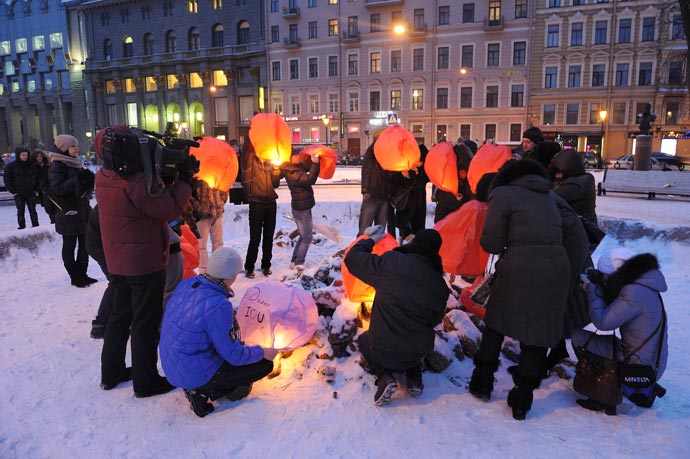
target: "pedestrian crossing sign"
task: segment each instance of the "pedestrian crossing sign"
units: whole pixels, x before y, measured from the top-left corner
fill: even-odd
[[[391,125],[395,124],[399,124],[399,119],[397,114],[395,113],[388,113],[387,118],[387,124]]]

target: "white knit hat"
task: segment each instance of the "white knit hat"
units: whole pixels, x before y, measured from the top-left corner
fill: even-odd
[[[234,249],[226,247],[222,247],[214,251],[211,256],[207,267],[206,274],[219,279],[225,280],[233,277],[243,269],[243,261],[241,255]]]
[[[629,249],[624,247],[618,247],[612,249],[609,251],[602,254],[598,260],[597,265],[597,269],[601,272],[608,275],[612,274],[622,266],[624,262],[633,257],[635,253]]]

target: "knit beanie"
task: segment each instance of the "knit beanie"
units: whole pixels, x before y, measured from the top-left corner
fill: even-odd
[[[235,250],[228,247],[223,247],[214,251],[211,256],[207,267],[206,274],[215,278],[224,280],[232,278],[234,276],[242,270],[243,265],[242,256]]]
[[[623,265],[623,263],[634,256],[634,252],[627,248],[623,247],[618,247],[612,249],[609,251],[602,254],[598,260],[597,265],[597,269],[604,274],[611,275]]]
[[[442,240],[441,236],[437,230],[431,229],[424,229],[415,234],[412,244],[415,244],[424,246],[436,253],[440,250],[442,244]]]
[[[533,143],[538,144],[542,143],[544,140],[542,132],[538,127],[531,127],[524,131],[522,137],[531,140]]]
[[[17,160],[22,152],[26,152],[29,153],[29,150],[23,147],[17,147],[15,150],[15,158],[17,158]]]
[[[67,152],[71,146],[78,146],[79,142],[75,137],[66,134],[62,134],[57,136],[55,140],[55,146],[62,152]]]

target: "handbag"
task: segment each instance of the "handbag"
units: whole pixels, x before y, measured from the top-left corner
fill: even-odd
[[[606,234],[596,223],[580,215],[580,221],[581,221],[589,240],[590,244],[599,244]]]
[[[592,334],[585,344],[578,351],[579,359],[576,366],[576,371],[573,386],[575,391],[589,398],[609,406],[614,406],[620,403],[621,399],[621,390],[618,375],[618,367],[619,363],[615,357],[615,353],[616,345],[615,336],[611,335],[613,357],[603,357],[588,350],[587,347],[594,334]]]
[[[494,261],[495,255],[492,255],[489,259],[484,275],[475,288],[471,296],[471,299],[478,307],[485,308],[490,296],[491,289],[496,281],[496,271],[489,272],[494,265]]]

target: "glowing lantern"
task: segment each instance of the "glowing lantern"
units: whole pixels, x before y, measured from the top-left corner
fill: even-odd
[[[194,176],[205,182],[212,188],[227,191],[231,188],[238,174],[238,159],[235,150],[225,141],[211,137],[204,137],[198,141],[200,145],[198,148],[190,147],[190,154],[192,154],[200,161],[199,172]]]
[[[424,164],[424,169],[430,180],[437,188],[455,195],[458,193],[458,181],[457,158],[452,145],[448,142],[440,142],[433,147],[427,155]]]
[[[413,135],[407,130],[401,126],[397,125],[391,125],[380,134],[374,145],[374,153],[377,161],[384,170],[401,172],[411,170],[415,170],[420,164],[421,153],[417,142]]]
[[[331,148],[323,145],[309,145],[300,152],[300,156],[303,157],[314,155],[320,156],[320,166],[319,177],[325,179],[329,179],[333,177],[338,159],[338,152]]]
[[[240,327],[242,339],[247,345],[254,345],[281,350],[297,349],[307,343],[312,337],[317,328],[318,320],[318,311],[315,301],[309,293],[298,287],[291,286],[275,281],[263,281],[248,288],[241,300],[236,314],[236,318]]]
[[[199,265],[200,258],[199,247],[199,241],[186,223],[181,226],[181,234],[180,247],[183,254],[184,263],[183,276],[183,280],[196,275],[194,271]]]
[[[475,200],[470,200],[458,210],[451,213],[435,224],[433,228],[440,233],[443,241],[439,254],[442,259],[444,271],[455,275],[476,276],[483,274],[489,257],[488,253],[483,250],[480,244],[480,239],[488,208],[488,204]]]
[[[373,301],[375,294],[375,289],[362,281],[349,272],[344,262],[341,265],[344,289],[350,301],[355,302],[369,302]],[[373,254],[380,255],[399,246],[394,237],[387,233],[381,241],[377,242],[372,251]],[[368,235],[361,235],[346,248],[343,259],[345,258],[352,247],[358,242],[363,239],[367,239]]]
[[[467,175],[467,179],[473,193],[476,193],[477,184],[484,174],[488,173],[497,172],[506,162],[512,158],[512,152],[507,146],[503,146],[487,143],[480,148],[471,160]]]
[[[291,142],[291,130],[281,116],[275,113],[258,113],[252,119],[250,123],[249,138],[255,150],[257,157],[264,160],[269,161],[276,166],[289,161],[292,149]]]

